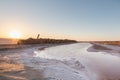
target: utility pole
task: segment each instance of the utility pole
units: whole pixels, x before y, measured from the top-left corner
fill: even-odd
[[[38,40],[40,35],[40,34],[38,34],[37,37]]]

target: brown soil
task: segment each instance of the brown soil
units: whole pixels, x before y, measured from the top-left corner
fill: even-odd
[[[95,49],[100,50],[110,50],[112,49],[106,48],[106,47],[95,44],[94,43],[92,47]]]
[[[44,74],[43,70],[39,71],[34,69],[30,67],[25,66],[22,64],[12,63],[6,62],[8,61],[2,60],[0,60],[0,80],[45,80],[44,75]],[[1,59],[1,56],[0,58]]]

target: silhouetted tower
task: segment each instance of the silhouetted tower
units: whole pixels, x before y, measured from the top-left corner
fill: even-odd
[[[37,37],[38,40],[40,35],[40,34],[38,34]]]

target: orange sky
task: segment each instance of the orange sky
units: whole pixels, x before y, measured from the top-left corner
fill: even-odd
[[[119,33],[120,35],[120,2],[118,1],[110,0],[112,1],[106,0],[101,0],[97,1],[93,0],[94,1],[86,0],[51,0],[24,0],[0,0],[0,38],[11,38],[10,33],[15,30],[21,33],[21,37],[19,38],[25,38],[33,37],[33,38],[37,36],[37,34],[40,34],[42,38],[46,38],[73,39],[81,41],[100,40],[120,40]]]

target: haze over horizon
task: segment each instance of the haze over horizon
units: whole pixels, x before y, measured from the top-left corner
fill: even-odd
[[[120,40],[119,33],[120,35],[120,1],[118,0],[0,0],[0,38],[10,38],[11,36],[14,37],[26,38],[33,37],[33,38],[37,36],[37,34],[40,34],[41,37],[46,38],[73,39],[82,41],[99,40]],[[14,35],[14,33],[15,33],[18,35]],[[16,31],[17,32],[14,32],[12,31]]]

